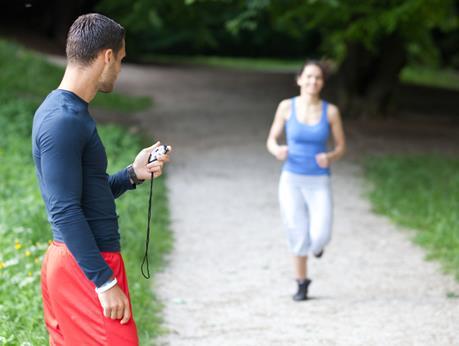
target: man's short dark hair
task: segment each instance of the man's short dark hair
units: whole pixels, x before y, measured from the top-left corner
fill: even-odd
[[[106,49],[112,49],[116,55],[122,47],[125,32],[124,28],[113,20],[103,15],[94,13],[79,16],[75,21],[70,28],[67,36],[66,53],[68,61],[82,65],[88,65],[95,59],[100,51]]]

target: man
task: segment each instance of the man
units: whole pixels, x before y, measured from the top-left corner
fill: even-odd
[[[45,256],[42,269],[42,287],[45,321],[49,333],[51,345],[139,345],[135,323],[131,315],[131,307],[123,260],[120,254],[120,239],[114,199],[143,181],[161,175],[163,164],[170,158],[163,154],[156,162],[147,164],[149,155],[159,143],[142,150],[130,166],[111,176],[106,175],[107,157],[102,143],[97,132],[95,121],[88,112],[88,105],[98,91],[111,92],[121,68],[121,62],[125,55],[124,28],[114,21],[100,14],[89,14],[78,17],[68,32],[66,51],[68,62],[63,79],[58,89],[52,91],[38,109],[34,117],[32,136],[33,153],[39,184],[52,228],[54,240]]]

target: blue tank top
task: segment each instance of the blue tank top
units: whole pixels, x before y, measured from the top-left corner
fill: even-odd
[[[317,163],[315,158],[316,154],[320,153],[327,152],[327,142],[330,132],[330,127],[327,116],[327,110],[328,104],[324,100],[322,103],[322,113],[319,123],[312,125],[308,125],[298,122],[295,103],[296,99],[292,97],[291,115],[288,120],[285,127],[286,131],[286,137],[288,148],[288,156],[283,166],[283,170],[298,174],[307,175],[330,175],[330,168],[321,168]]]

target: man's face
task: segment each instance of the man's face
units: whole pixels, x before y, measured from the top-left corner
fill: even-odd
[[[100,77],[98,90],[102,92],[107,93],[111,92],[113,89],[118,76],[121,70],[121,64],[123,59],[126,55],[124,39],[122,45],[122,46],[116,55],[112,51],[109,57],[107,57],[108,61],[105,65],[104,69]]]

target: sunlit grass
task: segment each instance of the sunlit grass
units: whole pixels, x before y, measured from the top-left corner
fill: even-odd
[[[300,59],[285,60],[269,58],[255,58],[233,57],[209,56],[194,56],[172,55],[147,55],[141,58],[144,62],[170,64],[170,63],[181,64],[190,64],[211,66],[245,70],[250,70],[283,72],[295,72],[299,70],[304,62],[304,60]]]
[[[446,271],[452,273],[459,281],[459,159],[455,158],[429,155],[422,156],[393,156],[375,157],[367,159],[365,163],[366,174],[373,187],[370,195],[375,211],[388,216],[397,223],[403,226],[414,229],[414,235],[415,242],[426,248],[429,259],[439,260]]]
[[[459,72],[452,69],[437,69],[429,67],[415,66],[406,66],[402,71],[400,75],[400,80],[404,82],[421,85],[435,87],[440,87],[459,91]]]
[[[24,48],[17,44],[11,43],[0,39],[0,94],[21,99],[29,99],[36,102],[40,102],[50,91],[58,87],[64,71],[62,67],[54,65],[48,62],[40,56]],[[137,97],[126,96],[115,93],[105,94],[99,93],[91,104],[96,107],[100,107],[105,109],[123,112],[134,112],[146,109],[151,106],[151,100],[147,97]]]

